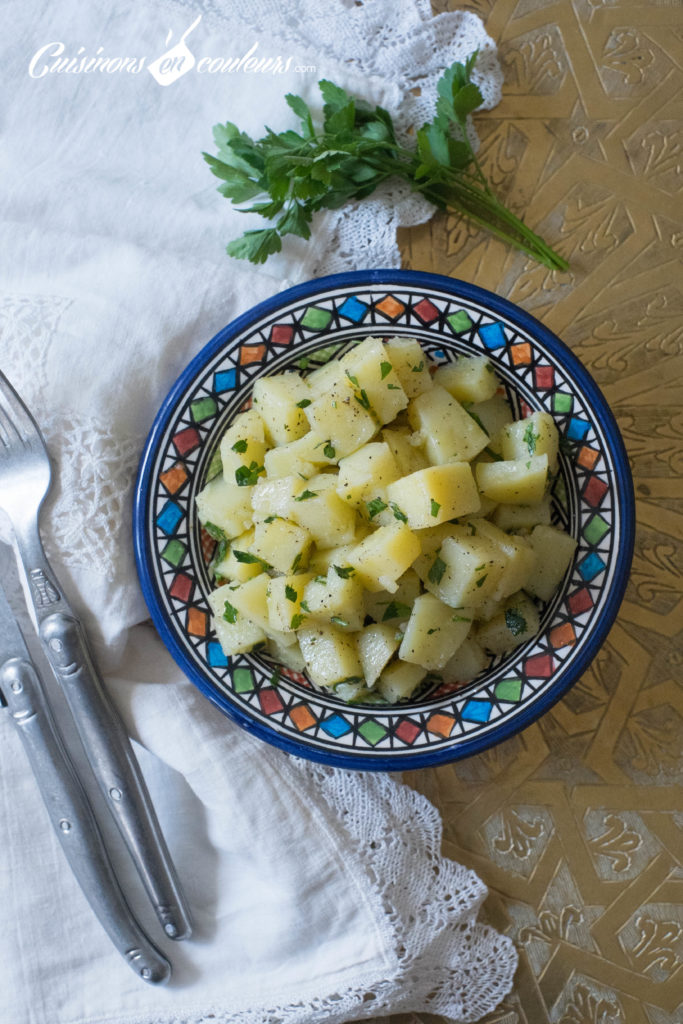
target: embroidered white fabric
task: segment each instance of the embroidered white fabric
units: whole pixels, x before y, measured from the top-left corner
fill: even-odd
[[[252,133],[289,124],[282,96],[292,90],[316,104],[318,78],[327,77],[388,108],[405,139],[432,111],[437,79],[446,65],[479,49],[476,76],[488,108],[499,102],[501,79],[494,46],[477,17],[464,11],[432,16],[428,0],[259,0],[162,0],[148,5],[100,0],[90,4],[11,1],[0,51],[6,94],[16,93],[6,117],[0,260],[5,293],[0,299],[1,366],[34,411],[53,455],[54,483],[43,516],[43,537],[58,574],[84,616],[113,695],[139,741],[144,767],[197,918],[197,943],[165,948],[177,966],[177,985],[163,993],[141,988],[104,939],[66,870],[7,721],[0,721],[0,819],[11,848],[0,869],[0,897],[12,913],[0,936],[0,1020],[41,1024],[331,1024],[407,1010],[474,1022],[496,1005],[511,985],[517,957],[509,940],[476,921],[486,888],[473,872],[440,856],[441,818],[428,801],[392,778],[323,768],[263,746],[225,720],[183,679],[148,626],[132,558],[130,509],[136,464],[153,416],[174,379],[205,341],[234,316],[281,288],[316,275],[367,266],[399,266],[395,228],[428,220],[433,208],[403,185],[389,185],[366,202],[317,217],[311,243],[294,242],[259,270],[227,260],[222,247],[251,223],[220,198],[199,156],[213,122],[230,118]],[[194,53],[241,55],[256,39],[263,53],[290,53],[317,68],[316,74],[213,78],[190,75],[166,89],[150,77],[45,75],[37,81],[25,73],[31,54],[49,41],[64,40],[66,52],[153,53],[161,50],[170,27],[176,40],[201,13],[203,27],[187,40]]]

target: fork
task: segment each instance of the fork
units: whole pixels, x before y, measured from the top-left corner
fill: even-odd
[[[44,552],[39,531],[40,510],[51,483],[51,468],[47,450],[37,425],[4,374],[0,370],[0,507],[7,515],[13,527],[13,546],[28,609],[53,673],[65,697],[85,751],[108,808],[122,836],[165,934],[172,939],[188,938],[191,933],[190,916],[148,792],[125,728],[105,689],[90,652],[81,622],[71,609]]]

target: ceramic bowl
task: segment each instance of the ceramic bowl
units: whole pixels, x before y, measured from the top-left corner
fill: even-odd
[[[161,407],[145,447],[137,482],[134,518],[136,556],[142,586],[154,623],[169,651],[195,685],[229,717],[259,737],[291,753],[334,765],[356,769],[401,770],[447,762],[480,752],[519,731],[548,710],[584,672],[604,640],[621,602],[631,563],[634,527],[634,500],[628,462],[619,432],[605,399],[583,365],[560,340],[522,309],[480,288],[446,277],[409,271],[373,270],[333,276],[300,284],[256,306],[220,331],[182,373]],[[465,685],[451,679],[416,700],[393,706],[350,706],[258,652],[226,658],[212,632],[207,596],[212,587],[207,567],[214,543],[198,523],[193,500],[206,481],[209,465],[222,433],[249,399],[254,379],[294,368],[305,371],[343,353],[354,341],[367,335],[417,337],[429,357],[439,363],[461,354],[485,353],[492,362],[518,417],[540,409],[552,413],[562,438],[559,472],[552,492],[554,516],[579,542],[574,561],[552,600],[542,608],[540,630],[532,641],[494,662],[482,675]]]

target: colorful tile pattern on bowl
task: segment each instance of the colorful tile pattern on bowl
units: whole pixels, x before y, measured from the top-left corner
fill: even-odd
[[[543,708],[552,692],[562,692],[577,657],[585,664],[616,568],[616,541],[621,527],[613,458],[596,403],[568,375],[554,350],[514,319],[492,312],[486,302],[458,296],[449,290],[356,283],[355,287],[329,287],[311,297],[286,300],[275,311],[258,317],[210,354],[172,409],[154,452],[148,492],[146,551],[156,601],[184,661],[206,680],[222,709],[267,727],[265,738],[305,755],[352,766],[357,756],[364,766],[391,768],[398,759],[405,765],[446,760],[485,746],[520,727]],[[368,335],[416,337],[434,361],[448,360],[460,353],[487,353],[519,414],[541,408],[553,414],[563,439],[554,497],[557,518],[579,541],[576,559],[560,591],[543,613],[540,635],[464,688],[452,680],[405,707],[348,707],[331,694],[317,692],[301,675],[280,670],[259,653],[226,658],[212,634],[206,596],[211,587],[206,566],[213,542],[201,531],[194,512],[194,497],[206,480],[212,451],[231,418],[248,403],[254,378],[292,368],[308,370],[347,350],[356,340]]]

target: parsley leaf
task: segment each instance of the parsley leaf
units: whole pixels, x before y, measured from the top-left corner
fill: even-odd
[[[508,608],[505,612],[505,622],[507,627],[513,636],[518,636],[528,629],[526,620],[516,608]]]
[[[390,373],[393,368],[392,363],[383,361],[380,363],[381,379],[383,380]]]
[[[213,539],[218,541],[227,540],[227,537],[223,529],[209,521],[202,524],[205,530]]]
[[[530,455],[535,455],[537,443],[540,437],[540,433],[535,432],[533,423],[530,422],[526,428],[523,436],[523,440],[526,445]]]
[[[330,621],[335,624],[342,627],[346,627],[349,625],[348,621],[338,616],[331,616]]]
[[[387,607],[382,618],[382,622],[384,622],[394,618],[402,618],[410,616],[411,611],[410,607],[403,603],[396,601],[391,601]]]
[[[264,466],[259,466],[256,461],[252,461],[248,467],[245,465],[240,466],[235,472],[235,479],[238,486],[251,486],[256,484],[259,475],[265,471]]]
[[[232,451],[241,454],[245,453],[248,447],[248,443],[246,439],[240,439],[232,445]]]
[[[303,399],[295,404],[299,409],[304,409],[312,404],[312,399]]]
[[[440,583],[446,569],[446,563],[441,558],[438,552],[429,571],[428,576],[429,581],[437,585]]]
[[[285,595],[286,599],[293,603],[295,603],[297,599],[297,593],[296,589],[288,585],[285,585]]]
[[[318,492],[316,492],[306,489],[299,495],[293,499],[297,502],[302,502],[310,499],[316,497]]]
[[[388,507],[386,503],[379,497],[365,503],[370,519],[372,519],[377,515]]]
[[[391,501],[390,504],[394,517],[397,520],[406,523],[408,522],[408,518],[404,512],[399,507],[396,502]]]
[[[441,504],[437,502],[433,499],[431,499],[431,517],[437,517],[440,509],[441,508]]]
[[[328,441],[323,448],[323,453],[326,458],[333,459],[336,457],[336,451],[333,445]]]
[[[236,608],[231,605],[229,601],[225,601],[224,608],[223,616],[222,616],[224,620],[231,624],[235,624],[237,620],[238,612]]]
[[[334,563],[333,567],[336,573],[340,578],[345,579],[349,578],[355,574],[355,570],[352,566],[345,567],[341,567],[335,564]]]
[[[297,630],[300,626],[304,620],[305,614],[297,613],[292,616],[290,623],[290,629]]]
[[[269,567],[267,563],[254,554],[233,548],[232,552],[237,562],[247,564],[261,564],[265,567]]]

